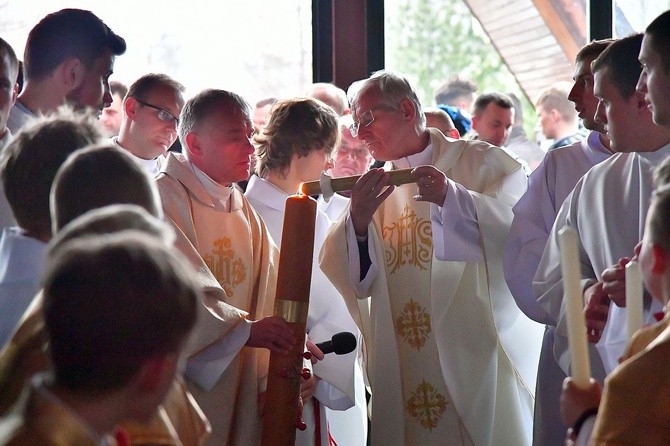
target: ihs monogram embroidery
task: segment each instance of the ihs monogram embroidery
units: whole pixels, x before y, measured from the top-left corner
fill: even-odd
[[[447,402],[446,398],[435,390],[432,385],[422,379],[422,383],[418,385],[407,402],[406,407],[410,415],[418,419],[421,425],[426,429],[431,430],[436,427],[439,420],[442,415],[446,410]]]
[[[398,332],[409,345],[419,350],[424,346],[429,334],[431,331],[431,324],[430,315],[417,303],[411,299],[404,307],[402,315],[396,320],[396,324]]]
[[[235,253],[231,246],[231,242],[228,237],[224,237],[214,242],[214,248],[211,254],[207,254],[203,257],[207,265],[219,282],[228,296],[233,296],[234,288],[246,279],[246,270],[245,266],[240,258],[235,258]]]
[[[398,221],[389,226],[385,226],[382,230],[382,236],[386,243],[385,256],[386,265],[389,270],[389,274],[393,274],[397,269],[404,265],[408,265],[417,267],[421,270],[425,270],[429,268],[432,252],[432,236],[431,221],[417,217],[415,211],[405,204],[404,212],[400,217]]]

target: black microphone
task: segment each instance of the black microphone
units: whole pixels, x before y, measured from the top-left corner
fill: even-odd
[[[331,340],[315,344],[325,354],[333,352],[339,355],[347,354],[353,351],[357,345],[357,340],[353,333],[347,332],[341,332],[332,336]]]

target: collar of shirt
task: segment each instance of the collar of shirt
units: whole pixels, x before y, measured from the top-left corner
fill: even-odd
[[[193,171],[193,172],[203,186],[213,202],[216,210],[230,211],[231,207],[230,198],[233,191],[233,186],[224,186],[218,183],[199,169],[192,163],[189,162]]]
[[[0,149],[4,148],[11,141],[13,136],[9,128],[6,128],[6,130],[5,135],[1,138],[0,139]]]
[[[392,163],[395,169],[413,168],[422,165],[432,165],[433,145],[432,135],[429,143],[423,151],[407,156],[397,160],[393,160]]]
[[[286,199],[290,196],[270,182],[253,174],[249,181],[246,195],[256,195],[259,201],[276,210],[284,213]]]
[[[160,165],[159,160],[160,156],[156,158],[152,159],[147,159],[141,158],[137,156],[120,145],[118,141],[118,137],[114,137],[110,139],[112,143],[119,148],[125,150],[132,155],[149,174],[154,178],[160,173]]]

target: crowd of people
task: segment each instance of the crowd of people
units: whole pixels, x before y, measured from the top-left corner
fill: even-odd
[[[576,55],[573,86],[551,85],[535,103],[543,134],[554,142],[545,153],[524,134],[518,97],[497,92],[477,93],[476,84],[455,77],[436,92],[436,107],[423,107],[412,84],[401,74],[382,70],[353,83],[346,92],[329,83],[313,84],[302,97],[262,99],[253,109],[238,93],[210,88],[185,99],[185,86],[165,73],[147,73],[128,86],[111,80],[115,58],[124,55],[127,43],[89,10],[66,9],[47,15],[30,31],[21,63],[8,42],[0,41],[0,445],[256,445],[261,443],[270,355],[285,355],[297,348],[306,351],[297,410],[296,445],[453,445],[670,444],[669,381],[663,371],[670,338],[665,306],[670,294],[670,10],[657,17],[642,34],[587,43]],[[297,338],[286,320],[274,314],[285,201],[304,182],[318,179],[324,170],[336,177],[360,175],[352,189],[316,201],[314,252],[305,338]],[[592,379],[587,389],[572,381],[558,232],[566,225],[576,229]],[[629,339],[626,332],[625,266],[638,260],[646,289],[643,316],[647,325]],[[341,332],[351,332],[357,345],[349,354],[325,354],[317,344]],[[393,185],[392,171],[411,168],[412,184]]]

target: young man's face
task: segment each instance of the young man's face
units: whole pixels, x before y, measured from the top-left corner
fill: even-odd
[[[158,85],[147,92],[143,98],[128,98],[125,105],[130,123],[128,132],[137,156],[147,159],[152,159],[166,152],[177,138],[177,121],[173,118],[178,118],[185,102],[180,91],[166,85]],[[161,112],[161,110],[167,111],[167,115]]]
[[[624,98],[611,80],[610,67],[604,67],[594,74],[594,94],[599,100],[595,118],[596,122],[603,124],[611,142],[611,149],[616,152],[624,152],[634,150],[638,145],[640,136],[636,130],[638,126],[637,117],[637,105],[638,99],[634,93],[628,100]]]
[[[568,95],[568,99],[575,104],[575,108],[585,127],[590,130],[594,130],[600,132],[604,132],[603,125],[595,121],[595,116],[598,100],[594,95],[593,91],[594,87],[594,78],[591,69],[591,64],[594,58],[586,58],[576,63],[575,70],[573,77],[574,81],[574,85]]]
[[[123,115],[122,105],[123,99],[118,93],[114,94],[112,103],[107,107],[102,110],[99,120],[99,122],[106,137],[110,137],[117,136],[119,133],[121,123]]]
[[[472,126],[478,135],[478,139],[482,140],[498,147],[503,146],[508,137],[512,127],[514,118],[514,108],[504,108],[492,102],[484,108],[480,115],[473,116],[472,121]]]
[[[10,111],[16,100],[17,89],[16,86],[17,70],[11,64],[9,56],[4,52],[0,52],[0,137],[3,137],[6,131],[6,124]]]
[[[644,94],[655,123],[661,126],[670,126],[670,71],[664,66],[658,51],[654,44],[653,38],[645,33],[642,43],[639,59],[643,67],[641,75],[637,85],[637,90]]]
[[[67,101],[76,108],[91,108],[96,111],[101,111],[104,107],[109,106],[112,102],[112,98],[109,83],[109,78],[113,72],[114,62],[115,57],[110,50],[106,50],[104,54],[94,61],[91,67],[85,70],[82,80],[78,87],[76,88],[67,95]]]

